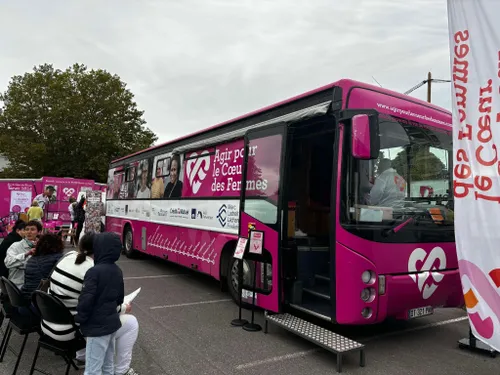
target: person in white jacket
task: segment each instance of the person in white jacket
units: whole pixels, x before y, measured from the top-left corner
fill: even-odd
[[[27,261],[34,252],[38,236],[41,232],[43,228],[41,222],[34,220],[29,222],[28,222],[25,228],[25,238],[22,240],[11,245],[7,251],[4,263],[9,271],[8,279],[14,283],[20,290],[24,283],[24,275]]]
[[[369,201],[371,205],[385,207],[394,207],[399,205],[404,201],[406,194],[406,182],[397,172],[392,166],[391,160],[385,158],[380,160],[378,170],[381,172],[375,180],[374,184],[370,191]]]
[[[49,294],[50,294],[60,299],[73,315],[77,314],[78,299],[82,290],[84,277],[87,271],[94,266],[93,253],[93,236],[91,232],[83,235],[79,243],[79,250],[67,253],[57,264],[51,276],[50,281]],[[130,314],[131,306],[124,303],[118,309],[122,325],[116,334],[116,350],[115,375],[134,374],[134,370],[130,367],[132,358],[133,348],[138,337],[139,325],[136,317]],[[75,332],[72,326],[60,325],[42,321],[42,330],[45,334],[54,339],[60,341],[71,341],[75,336]],[[83,366],[84,365],[86,350],[82,349],[76,353],[76,361],[78,365]]]

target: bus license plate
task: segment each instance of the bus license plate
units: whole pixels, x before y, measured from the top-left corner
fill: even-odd
[[[411,319],[425,316],[433,314],[433,308],[430,306],[426,306],[428,307],[422,307],[409,310],[408,314],[408,318]]]

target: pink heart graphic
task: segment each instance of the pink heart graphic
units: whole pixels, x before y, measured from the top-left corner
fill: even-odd
[[[195,152],[189,155],[189,159],[186,164],[186,169],[187,175],[193,194],[197,194],[197,193],[201,187],[203,180],[207,177],[207,173],[210,167],[210,156],[208,151],[204,149],[199,156]]]
[[[71,196],[75,191],[75,189],[71,188],[65,188],[64,187],[63,192],[66,196]]]

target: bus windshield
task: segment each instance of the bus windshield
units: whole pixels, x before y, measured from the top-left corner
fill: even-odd
[[[381,114],[379,123],[380,143],[381,149],[377,160],[357,160],[350,157],[346,158],[343,167],[345,179],[343,191],[344,196],[342,222],[347,229],[365,238],[379,242],[454,242],[453,218],[452,175],[452,137],[451,132],[400,118]]]

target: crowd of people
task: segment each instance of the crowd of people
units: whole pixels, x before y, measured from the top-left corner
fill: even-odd
[[[137,339],[139,327],[136,317],[131,314],[131,305],[124,303],[124,284],[122,272],[116,263],[121,254],[122,244],[119,236],[113,233],[85,233],[78,244],[77,249],[66,253],[62,235],[43,232],[42,223],[38,220],[23,221],[18,219],[9,235],[0,243],[0,276],[6,277],[19,289],[26,301],[26,306],[18,309],[18,313],[40,322],[42,332],[53,339],[63,342],[73,340],[77,333],[72,326],[63,326],[42,320],[39,312],[31,301],[33,293],[40,288],[42,280],[49,280],[48,293],[61,301],[73,315],[76,324],[86,341],[86,347],[76,353],[74,360],[78,365],[85,368],[85,375],[103,374],[110,375],[136,374],[131,367],[133,348]],[[81,217],[77,216],[83,200],[73,206],[75,212],[72,220],[80,225]]]
[[[50,202],[54,198],[55,188],[49,185],[45,188],[43,192],[35,197],[32,202],[30,207],[26,213],[29,221],[37,221],[43,224],[43,220],[47,213],[46,211]],[[77,244],[84,226],[85,218],[85,207],[86,200],[83,194],[79,201],[74,197],[72,195],[69,199],[68,211],[71,218],[71,230],[74,234],[74,244]]]

